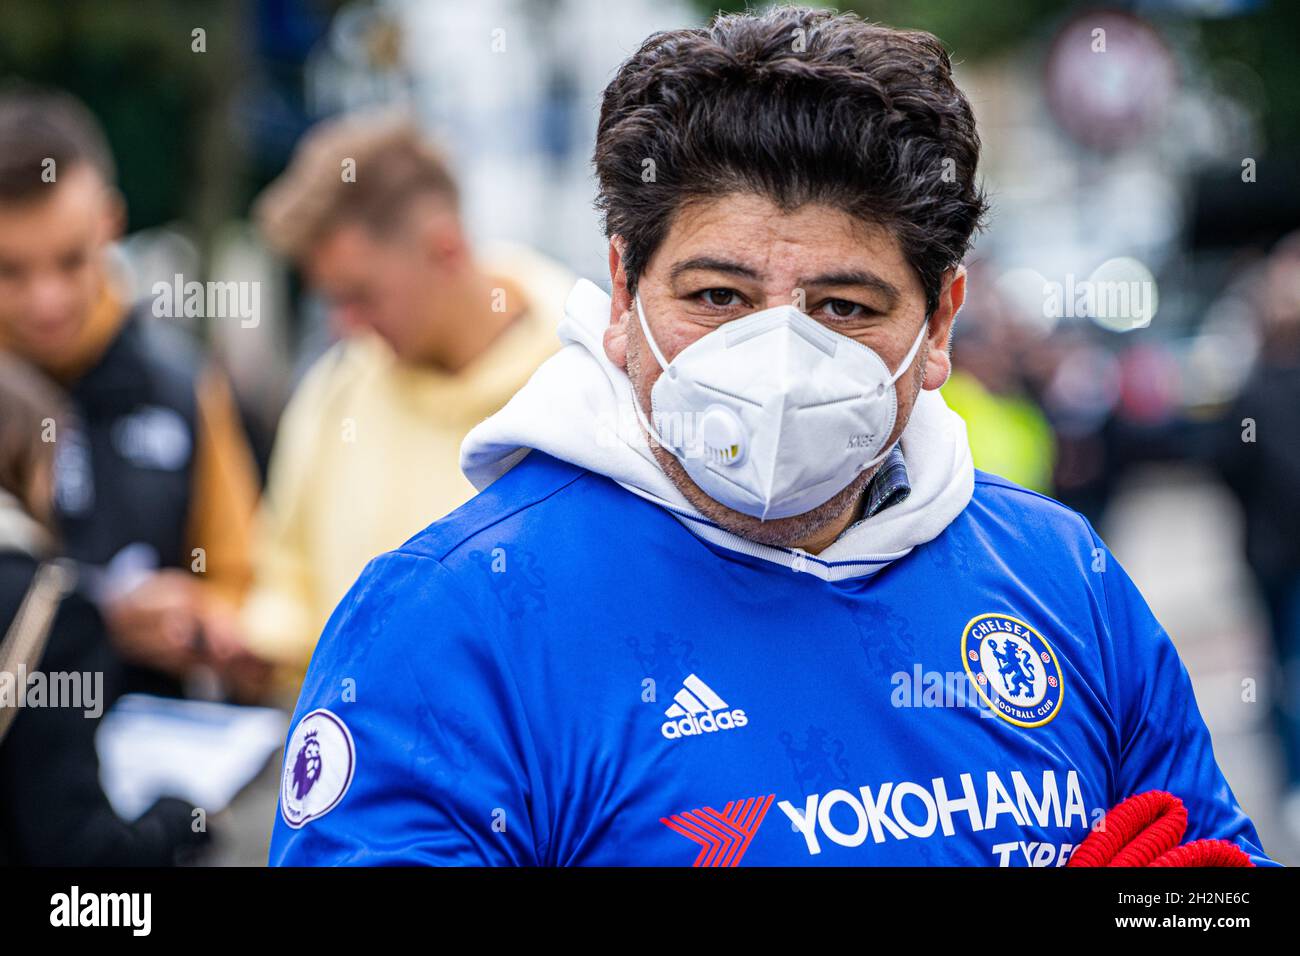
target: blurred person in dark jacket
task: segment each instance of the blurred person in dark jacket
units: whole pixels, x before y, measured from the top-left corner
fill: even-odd
[[[66,566],[49,563],[57,550],[52,527],[54,450],[58,441],[60,397],[55,387],[29,366],[0,353],[0,637],[0,858],[1,865],[168,865],[179,862],[209,840],[205,827],[195,827],[194,808],[179,799],[164,796],[134,823],[118,818],[101,786],[94,739],[99,718],[117,693],[121,670],[107,650],[103,621],[94,604],[81,593]],[[70,702],[53,688],[89,688]],[[21,609],[25,627],[13,627]]]
[[[0,90],[0,347],[42,370],[69,391],[73,418],[59,449],[58,523],[68,556],[97,570],[88,581],[109,625],[115,651],[133,665],[127,675],[132,689],[177,696],[203,666],[218,665],[233,679],[256,678],[256,669],[241,652],[235,613],[251,578],[251,527],[257,494],[256,470],[225,379],[200,357],[186,335],[153,316],[148,302],[129,306],[125,289],[109,267],[108,255],[125,222],[124,204],[115,187],[114,163],[99,124],[83,105],[66,94],[18,85]]]
[[[1287,793],[1283,817],[1296,840],[1300,841],[1300,235],[1298,231],[1280,241],[1264,264],[1257,292],[1262,339],[1258,362],[1227,419],[1218,453],[1220,472],[1244,508],[1246,558],[1260,588],[1280,673],[1279,692],[1274,695],[1274,719],[1284,750]]]

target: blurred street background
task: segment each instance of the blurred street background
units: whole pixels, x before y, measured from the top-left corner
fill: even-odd
[[[1057,498],[1087,516],[1137,583],[1184,657],[1224,773],[1275,860],[1300,864],[1300,782],[1286,761],[1284,729],[1299,705],[1300,570],[1292,548],[1259,542],[1294,525],[1300,506],[1296,412],[1300,295],[1300,197],[1300,5],[1280,0],[1153,0],[1100,6],[1063,0],[957,3],[946,0],[867,0],[839,5],[883,22],[932,31],[947,45],[978,119],[993,217],[968,260],[970,297],[957,322],[948,402],[967,418],[977,465]],[[337,333],[325,304],[261,237],[250,214],[255,197],[285,169],[303,134],[319,120],[375,107],[403,107],[440,146],[459,184],[461,217],[472,240],[520,242],[608,288],[606,244],[599,227],[590,162],[600,92],[619,62],[655,30],[704,22],[715,5],[674,0],[241,0],[63,0],[5,0],[0,19],[0,79],[20,78],[75,93],[102,122],[115,157],[128,220],[114,256],[133,300],[175,277],[258,284],[261,316],[256,328],[222,317],[175,318],[201,340],[229,379],[260,478],[265,480],[280,416],[294,388]],[[254,783],[212,821],[215,844],[205,863],[264,865],[279,776],[277,752]]]

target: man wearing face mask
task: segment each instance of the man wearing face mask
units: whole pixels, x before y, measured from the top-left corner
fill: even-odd
[[[462,445],[462,467],[480,495],[370,566],[330,618],[309,671],[291,728],[270,859],[273,864],[769,865],[1063,865],[1105,809],[1148,790],[1171,791],[1187,805],[1187,838],[1226,840],[1255,863],[1268,863],[1253,827],[1223,779],[1176,649],[1086,521],[1058,504],[973,468],[963,425],[938,394],[949,372],[948,337],[966,291],[961,261],[986,208],[975,178],[979,147],[972,114],[937,40],[822,11],[779,9],[765,14],[721,16],[708,28],[653,35],[623,66],[605,92],[594,153],[610,245],[612,296],[583,281],[569,295],[558,354]]]

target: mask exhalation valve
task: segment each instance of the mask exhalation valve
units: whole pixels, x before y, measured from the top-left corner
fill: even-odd
[[[721,465],[734,465],[743,460],[746,450],[746,431],[743,424],[735,413],[726,407],[714,404],[708,407],[700,418],[700,441],[708,462]]]

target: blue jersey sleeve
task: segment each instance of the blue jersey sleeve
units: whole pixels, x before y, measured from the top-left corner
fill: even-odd
[[[1188,810],[1188,826],[1183,842],[1211,838],[1234,842],[1258,865],[1277,865],[1264,854],[1254,825],[1240,805],[1217,764],[1209,731],[1199,711],[1188,672],[1169,636],[1156,619],[1134,583],[1090,527],[1095,550],[1093,567],[1100,579],[1101,602],[1108,624],[1117,685],[1112,696],[1119,737],[1115,802],[1151,789],[1165,790],[1181,799]]]
[[[519,698],[491,628],[442,563],[431,558],[394,551],[373,560],[333,614],[313,656],[290,731],[269,858],[271,865],[536,865],[540,840],[533,821],[545,818],[540,789],[536,787]]]

